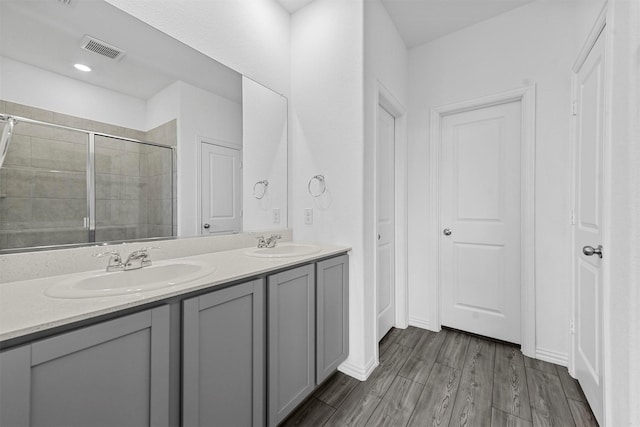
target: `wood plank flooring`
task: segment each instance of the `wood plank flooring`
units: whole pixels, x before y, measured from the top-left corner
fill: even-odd
[[[462,426],[471,427],[534,426],[585,427],[598,426],[577,381],[570,377],[566,368],[523,356],[519,348],[455,331],[444,330],[437,333],[410,327],[404,330],[392,329],[382,340],[379,347],[380,363],[365,383],[338,372],[329,379],[287,419],[281,425],[286,427],[295,426],[411,426]]]

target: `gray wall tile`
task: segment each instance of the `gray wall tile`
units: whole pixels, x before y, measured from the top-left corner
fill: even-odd
[[[45,171],[36,171],[33,183],[33,197],[40,198],[78,199],[82,199],[86,204],[87,193],[86,173],[51,172]]]
[[[31,166],[31,137],[14,133],[11,139],[11,143],[9,146],[5,160],[4,166],[9,166],[13,165],[18,166]]]
[[[82,145],[34,137],[32,140],[32,167],[48,169],[74,171],[86,171],[86,158],[87,160],[86,148]]]
[[[5,168],[0,169],[0,197],[17,197],[26,198],[31,197],[33,193],[34,179],[35,172],[30,169],[3,167]]]
[[[87,213],[87,204],[85,199],[63,199],[33,198],[33,221],[41,222],[43,224],[50,224],[53,226],[72,226],[80,224],[82,227],[83,219]]]
[[[21,198],[5,197],[0,200],[0,209],[2,212],[2,219],[3,221],[0,228],[5,229],[13,228],[8,224],[13,223],[31,222],[33,215],[33,199],[29,198]]]

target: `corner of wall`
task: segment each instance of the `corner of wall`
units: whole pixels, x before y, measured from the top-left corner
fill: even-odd
[[[339,371],[359,380],[360,381],[366,381],[375,369],[379,364],[375,359],[375,357],[369,359],[369,361],[362,365],[356,363],[350,359],[347,360],[340,365],[338,369]]]

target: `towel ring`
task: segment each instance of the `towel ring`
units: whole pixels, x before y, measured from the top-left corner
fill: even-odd
[[[308,191],[311,196],[316,198],[322,196],[326,191],[326,184],[324,175],[314,175],[309,181],[308,184]],[[318,181],[318,185],[320,189],[319,192],[315,193],[311,190],[312,183],[317,180]]]
[[[269,183],[268,180],[262,180],[256,182],[253,187],[253,197],[259,200],[263,198],[266,194]],[[261,192],[260,190],[261,187]]]

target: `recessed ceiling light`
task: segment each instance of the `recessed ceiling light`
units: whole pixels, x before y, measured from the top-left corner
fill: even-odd
[[[74,64],[74,67],[79,70],[85,72],[90,72],[91,70],[91,68],[83,64],[82,64],[76,63],[78,64]]]

